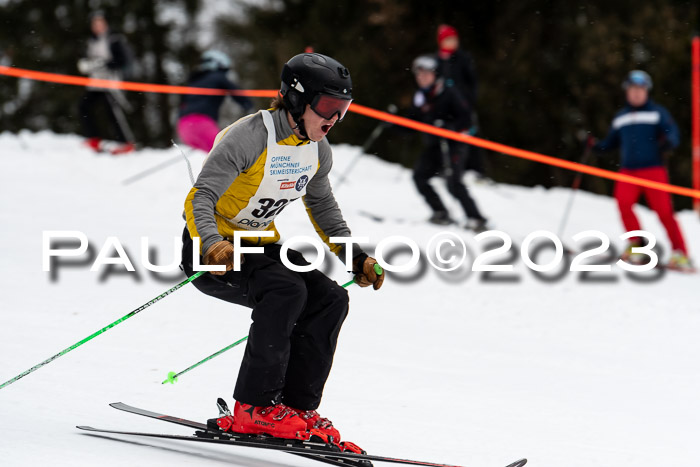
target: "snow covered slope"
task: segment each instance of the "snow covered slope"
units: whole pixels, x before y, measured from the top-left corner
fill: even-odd
[[[657,280],[640,282],[616,267],[603,278],[568,272],[556,281],[539,280],[517,255],[511,281],[484,280],[484,273],[438,273],[430,266],[421,279],[403,284],[389,276],[380,292],[351,287],[351,313],[342,331],[334,366],[320,410],[351,440],[373,453],[479,467],[502,466],[520,457],[528,457],[532,466],[560,467],[684,465],[699,459],[700,276],[669,272]],[[158,252],[158,264],[174,260],[173,241],[182,234],[182,206],[190,184],[184,161],[127,186],[121,181],[143,170],[179,156],[176,150],[144,150],[123,157],[95,156],[74,136],[23,133],[0,135],[1,244],[0,383],[76,342],[155,297],[183,278],[156,279],[142,267],[140,237],[147,236]],[[0,391],[0,466],[224,466],[317,465],[312,461],[280,453],[133,438],[88,436],[74,428],[76,424],[187,434],[188,429],[115,411],[106,404],[118,401],[199,421],[216,415],[215,401],[220,395],[230,401],[243,347],[235,348],[187,374],[174,385],[160,385],[169,371],[179,371],[247,334],[250,311],[208,298],[189,285],[97,338]],[[443,230],[420,222],[429,215],[406,170],[366,155],[335,194],[354,234],[368,236],[373,244],[392,235],[410,235],[424,250],[429,238]],[[517,246],[532,230],[556,230],[570,190],[472,185],[471,191],[496,228],[510,234]],[[42,232],[52,230],[84,231],[96,255],[109,236],[117,236],[134,264],[137,273],[106,274],[105,268],[90,272],[91,262],[59,268],[55,279],[42,269]],[[603,231],[619,249],[622,230],[613,199],[578,192],[564,243],[574,246],[571,236],[586,229]],[[299,203],[286,209],[276,224],[285,237],[315,234]],[[690,211],[678,215],[692,253],[700,257],[700,223]],[[666,247],[668,240],[653,212],[638,208],[643,225]],[[335,146],[334,179],[357,154],[357,147]],[[330,275],[340,283],[350,278],[336,259]],[[447,230],[462,237],[473,250],[477,244],[470,233],[453,226]],[[189,157],[198,171],[205,154],[195,153]],[[462,215],[451,201],[453,215]]]

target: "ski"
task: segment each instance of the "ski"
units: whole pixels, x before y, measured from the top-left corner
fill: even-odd
[[[663,269],[667,271],[671,271],[676,272],[683,274],[695,274],[699,271],[694,267],[686,268],[680,268],[676,266],[671,265],[667,263],[658,263],[655,268]]]
[[[179,418],[142,409],[120,402],[108,404],[113,408],[127,412],[147,417],[165,421],[179,425],[201,430],[207,430],[207,425],[199,422]]]
[[[108,404],[113,408],[134,414],[165,421],[179,425],[204,431],[208,429],[207,425],[199,422],[170,416],[131,406],[121,402]],[[361,464],[350,461],[318,456],[314,454],[298,453],[291,453],[299,456],[319,461],[333,465],[344,466],[352,465],[366,467],[372,466],[368,461]]]
[[[333,452],[323,443],[303,442],[299,443],[294,440],[289,440],[278,438],[269,438],[264,441],[251,441],[252,437],[246,440],[241,437],[224,433],[218,434],[207,432],[198,432],[193,436],[127,431],[101,429],[85,426],[77,426],[77,428],[88,432],[134,436],[139,436],[163,439],[170,439],[186,441],[200,442],[275,450],[291,453],[298,453],[313,456],[314,460],[318,458],[331,458],[347,460],[372,461],[429,467],[460,467],[436,463],[401,459],[390,457],[365,454],[358,454],[346,452]],[[522,467],[528,462],[525,458],[510,464],[505,467]]]
[[[373,221],[381,223],[385,222],[389,222],[403,224],[410,224],[414,225],[423,224],[424,221],[413,219],[385,216],[386,215],[377,214],[363,210],[360,210],[356,212],[361,216],[368,218]],[[427,223],[427,221],[424,222]]]

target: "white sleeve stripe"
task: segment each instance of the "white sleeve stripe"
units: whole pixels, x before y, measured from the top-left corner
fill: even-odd
[[[624,126],[638,124],[647,124],[651,125],[658,124],[660,120],[660,113],[657,111],[647,111],[643,112],[631,112],[615,118],[612,125],[614,129],[618,129]]]

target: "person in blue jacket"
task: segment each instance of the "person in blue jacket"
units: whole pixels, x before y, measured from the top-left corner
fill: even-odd
[[[218,120],[220,108],[226,96],[220,95],[190,95],[183,95],[178,115],[177,131],[181,140],[190,146],[209,152],[219,131]],[[190,76],[188,84],[191,87],[235,90],[239,88],[227,77],[227,73],[231,66],[231,62],[227,55],[219,51],[209,50],[202,54],[200,63]],[[253,106],[251,100],[245,96],[232,96],[247,114]]]
[[[626,94],[627,105],[615,115],[609,132],[606,138],[595,145],[593,149],[600,152],[613,150],[619,148],[621,153],[621,173],[668,184],[668,173],[664,165],[663,154],[676,148],[680,142],[680,134],[677,126],[667,109],[650,99],[649,92],[652,87],[652,79],[645,71],[633,70],[627,76],[623,84]],[[642,193],[646,197],[649,207],[657,213],[666,230],[673,249],[669,266],[677,269],[692,270],[685,241],[674,215],[671,197],[668,192],[623,182],[617,182],[614,191],[624,226],[627,231],[642,230],[633,208]],[[630,244],[623,255],[623,259],[635,262],[643,260],[644,255],[632,249],[640,245],[641,241],[640,237],[630,238]]]

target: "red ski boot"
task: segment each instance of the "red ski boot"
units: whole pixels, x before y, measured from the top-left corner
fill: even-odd
[[[365,451],[355,444],[351,442],[347,441],[344,441],[339,444],[339,448],[340,447],[342,452],[350,452],[358,454],[366,454],[366,451]],[[366,462],[368,461],[363,461]]]
[[[265,407],[257,407],[236,401],[232,415],[225,407],[220,417],[216,420],[216,424],[221,431],[248,434],[266,434],[274,437],[290,439],[308,440],[312,434],[307,431],[306,423],[290,408],[282,404]]]
[[[84,144],[94,150],[94,151],[99,153],[103,150],[102,145],[102,141],[100,138],[96,137],[91,137],[86,140]]]
[[[341,452],[350,452],[360,454],[366,454],[366,452],[354,443],[347,441],[340,441],[341,437],[339,431],[334,427],[329,419],[320,416],[316,410],[309,410],[305,411],[294,409],[301,418],[306,421],[307,428],[312,434],[316,434],[320,433],[327,437],[327,442],[334,444],[340,448]]]
[[[321,417],[316,410],[309,410],[305,411],[296,409],[292,409],[306,422],[306,429],[320,432],[327,436],[330,442],[334,444],[339,445],[341,437],[339,432],[333,425],[329,419]]]
[[[135,146],[134,144],[130,142],[126,142],[126,143],[119,144],[113,147],[110,151],[112,155],[117,155],[126,154],[134,151],[135,150]]]

